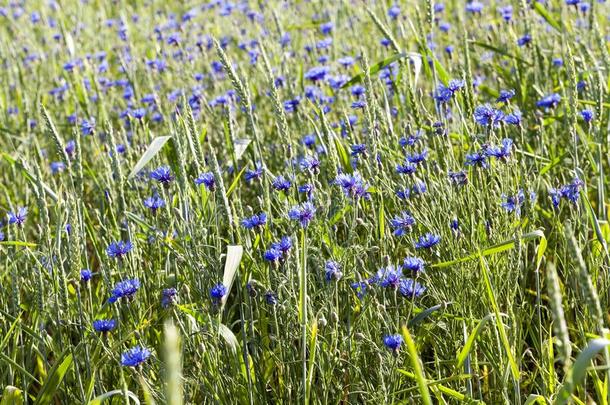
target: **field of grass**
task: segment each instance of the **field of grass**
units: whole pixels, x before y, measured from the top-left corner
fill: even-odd
[[[0,404],[347,404],[368,403],[607,404],[610,399],[608,200],[610,150],[609,7],[602,0],[360,1],[161,1],[5,1],[0,16]]]

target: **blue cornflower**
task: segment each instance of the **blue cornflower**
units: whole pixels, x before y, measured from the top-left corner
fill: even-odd
[[[291,186],[292,182],[284,177],[284,176],[280,175],[273,179],[273,180],[271,184],[274,189],[280,191],[287,191]]]
[[[384,344],[387,348],[392,350],[394,354],[397,354],[401,346],[404,342],[404,340],[402,336],[398,334],[394,335],[387,335],[383,337],[383,342]]]
[[[445,103],[449,102],[456,92],[463,88],[465,84],[465,80],[460,80],[454,79],[449,82],[447,86],[440,84],[437,88],[434,97],[439,103]]]
[[[72,156],[75,152],[76,146],[76,142],[73,140],[71,140],[67,142],[65,147],[64,149],[66,153],[70,156]]]
[[[515,110],[511,113],[506,115],[504,119],[504,122],[511,125],[519,125],[521,124],[522,116],[521,112],[519,110]]]
[[[210,289],[210,296],[214,303],[219,303],[222,299],[227,293],[228,291],[226,287],[222,283],[218,283]]]
[[[484,6],[481,2],[477,1],[472,1],[468,3],[467,3],[465,8],[467,12],[474,13],[480,13],[482,10]]]
[[[9,224],[14,225],[22,226],[24,223],[27,217],[28,211],[27,207],[19,207],[16,212],[9,212],[7,215]]]
[[[316,140],[316,135],[314,134],[307,134],[309,135],[305,135],[302,139],[302,142],[306,147],[311,148],[314,146],[315,146]]]
[[[575,204],[577,203],[580,195],[580,189],[584,186],[584,182],[577,177],[575,177],[572,182],[563,186],[556,192],[560,198],[564,198]],[[553,199],[554,206],[558,206],[558,199]]]
[[[65,165],[64,163],[60,161],[55,161],[57,162],[52,162],[50,163],[50,167],[52,174],[56,174],[63,171],[65,169]]]
[[[346,56],[338,59],[337,62],[345,68],[346,68],[353,65],[355,62],[354,58],[350,56]]]
[[[263,256],[265,260],[270,262],[275,263],[279,262],[282,258],[282,251],[272,248],[270,249],[266,250]]]
[[[433,247],[439,243],[441,239],[441,237],[432,233],[426,233],[425,235],[421,236],[420,236],[419,240],[415,244],[415,248],[418,249],[429,249]]]
[[[195,184],[199,186],[203,184],[206,188],[206,189],[210,191],[214,191],[216,187],[216,182],[214,174],[211,172],[204,172],[206,173],[202,173],[194,180]]]
[[[285,254],[289,252],[292,248],[292,240],[290,236],[283,236],[279,242],[272,243],[271,248],[279,251]]]
[[[403,137],[399,139],[399,142],[400,146],[404,148],[408,146],[412,146],[416,144],[418,142],[422,140],[424,133],[421,129],[415,132],[415,133],[408,135],[408,137]]]
[[[449,179],[452,184],[462,186],[467,184],[468,180],[467,175],[465,171],[462,170],[457,172],[451,171],[448,172],[448,177]]]
[[[365,107],[366,106],[366,102],[363,100],[356,100],[358,101],[354,101],[351,105],[351,108],[354,109],[360,109]]]
[[[90,281],[90,280],[92,277],[92,273],[90,269],[82,269],[80,272],[80,277],[81,281],[86,282]]]
[[[294,206],[290,209],[288,213],[288,217],[292,220],[298,220],[303,228],[307,227],[314,217],[316,209],[311,202],[306,202],[299,205]]]
[[[136,346],[124,352],[121,356],[121,365],[129,367],[137,367],[143,363],[149,358],[151,354],[150,350],[144,347]]]
[[[88,120],[84,119],[81,124],[81,133],[84,135],[90,135],[94,133],[95,131],[96,121],[93,117]]]
[[[517,40],[517,44],[521,47],[526,45],[530,43],[532,39],[532,38],[530,34],[525,34]]]
[[[396,4],[394,4],[389,8],[387,13],[388,15],[391,19],[395,19],[400,15],[401,11],[400,7]]]
[[[291,113],[295,111],[300,103],[300,99],[298,96],[297,98],[286,100],[283,105],[286,112]]]
[[[499,13],[506,22],[508,22],[512,19],[513,7],[510,5],[506,5],[508,6],[499,7],[498,10]]]
[[[304,77],[309,80],[316,82],[316,81],[323,80],[330,71],[330,68],[326,66],[319,66],[312,68],[308,71],[305,73]]]
[[[505,115],[502,111],[495,109],[488,104],[484,104],[476,107],[474,113],[474,117],[476,122],[481,125],[486,126],[491,126],[495,127],[499,125]]]
[[[521,207],[523,205],[525,198],[524,192],[521,188],[515,195],[510,195],[502,194],[502,201],[501,205],[508,213],[514,212],[518,215],[520,215]]]
[[[171,172],[169,166],[161,166],[154,170],[149,174],[152,179],[157,181],[165,186],[169,184],[173,179],[174,178],[171,174]]]
[[[487,155],[485,151],[481,150],[481,151],[471,153],[466,155],[465,165],[470,166],[476,166],[480,167],[484,169],[488,168],[489,165],[487,161]]]
[[[361,300],[364,298],[367,292],[369,284],[365,281],[361,281],[359,282],[355,282],[350,285],[350,286],[355,292],[357,297]]]
[[[416,165],[425,161],[427,157],[429,151],[425,150],[420,153],[416,153],[416,152],[409,154],[406,155],[406,159],[409,163],[416,164]]]
[[[302,171],[307,171],[307,170],[315,174],[319,173],[320,165],[320,161],[315,157],[311,156],[307,156],[305,157],[300,160],[299,165]]]
[[[536,103],[537,107],[542,108],[551,108],[556,107],[561,100],[561,96],[557,93],[553,93],[543,98]]]
[[[354,144],[352,145],[351,146],[351,154],[352,156],[356,156],[362,154],[364,154],[365,155],[367,151],[367,147],[366,144]]]
[[[405,258],[403,262],[402,267],[403,271],[407,271],[416,274],[424,272],[425,264],[424,260],[418,257],[409,256]]]
[[[416,222],[414,218],[407,212],[403,211],[400,216],[397,216],[390,221],[392,227],[395,228],[393,234],[396,236],[402,236],[406,234],[411,231],[412,227]]]
[[[511,89],[509,90],[501,90],[499,96],[496,101],[505,103],[509,101],[515,95],[515,91]]]
[[[154,196],[149,197],[144,200],[144,206],[148,208],[153,212],[151,213],[156,213],[157,210],[165,206],[165,201],[157,195],[152,195]]]
[[[161,305],[163,308],[167,308],[173,305],[177,302],[177,292],[176,288],[168,288],[162,290]]]
[[[401,295],[406,298],[417,298],[424,294],[426,288],[418,282],[410,278],[403,278],[400,282],[398,289]]]
[[[333,280],[340,280],[343,274],[341,271],[341,266],[336,262],[332,260],[328,260],[325,264],[325,279],[329,282]]]
[[[264,226],[266,224],[267,218],[267,214],[263,212],[261,212],[261,213],[257,215],[253,215],[252,217],[248,218],[244,218],[241,222],[242,226],[247,229],[253,229]]]
[[[586,123],[588,123],[592,120],[594,116],[594,112],[593,111],[589,109],[585,109],[580,112],[580,114],[583,119]]]
[[[259,179],[262,176],[263,172],[263,168],[261,163],[257,162],[255,166],[255,170],[246,170],[244,176],[247,182],[251,182],[251,181]]]
[[[111,258],[121,259],[125,256],[131,251],[133,247],[132,243],[128,240],[129,241],[119,241],[110,243],[106,250],[107,255]]]
[[[124,299],[131,300],[140,287],[140,281],[137,279],[129,279],[123,281],[117,282],[111,292],[111,296],[108,301],[110,303],[114,303],[120,299]]]
[[[323,23],[320,27],[320,31],[325,35],[326,35],[330,34],[334,26],[335,25],[331,22],[325,22],[327,23]]]
[[[342,188],[344,195],[354,200],[361,198],[370,199],[370,194],[367,190],[369,186],[364,180],[358,172],[355,172],[351,175],[342,173],[335,178],[334,183],[338,185]]]
[[[276,305],[278,302],[277,296],[274,292],[270,291],[267,291],[265,294],[265,300],[268,305]]]
[[[101,333],[106,334],[116,328],[116,321],[113,319],[106,320],[102,319],[98,319],[93,322],[93,327],[95,331]]]
[[[365,87],[360,85],[355,85],[350,88],[351,94],[357,97],[359,97],[363,95],[366,91]]]
[[[401,271],[393,266],[391,265],[385,268],[381,268],[376,274],[374,278],[379,285],[384,288],[398,288],[401,278]]]
[[[417,165],[407,161],[405,161],[403,165],[399,164],[396,167],[396,172],[399,174],[405,174],[410,175],[414,174],[417,170]]]
[[[486,148],[485,153],[490,157],[494,157],[500,160],[507,160],[510,156],[512,149],[513,143],[512,139],[508,138],[503,138],[501,146],[490,146]]]

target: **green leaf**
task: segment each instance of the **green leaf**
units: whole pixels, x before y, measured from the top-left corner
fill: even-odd
[[[464,346],[458,355],[456,365],[456,369],[459,369],[463,365],[472,349],[477,338],[487,324],[495,315],[492,313],[490,313],[479,321],[479,322],[475,328],[470,334],[467,339]]]
[[[433,306],[424,310],[419,313],[408,322],[408,327],[412,327],[415,326],[430,316],[437,311],[446,309],[453,302],[444,302],[444,303]]]
[[[243,253],[243,248],[240,244],[235,246],[231,245],[227,247],[227,253],[223,277],[223,284],[227,289],[227,293],[223,297],[221,303],[221,312],[225,304],[228,297],[229,296],[234,279],[240,264]]]
[[[170,138],[171,140],[171,136],[162,136],[154,139],[148,147],[147,149],[133,168],[129,174],[128,179],[132,178],[139,173],[142,169],[161,149]]]
[[[587,373],[587,369],[593,358],[610,344],[610,340],[598,338],[590,341],[582,352],[578,356],[572,367],[568,372],[564,381],[564,383],[556,398],[556,404],[561,405],[568,403],[569,400],[576,387],[581,383]]]
[[[369,74],[373,75],[377,73],[381,70],[394,62],[403,58],[409,55],[409,53],[403,53],[405,52],[395,54],[383,60],[376,63],[369,68]],[[358,83],[362,81],[364,77],[364,72],[360,72],[354,76],[347,82],[341,88],[346,88]]]
[[[581,190],[581,194],[584,200],[587,207],[588,215],[590,221],[595,231],[596,237],[598,241],[601,244],[607,259],[609,257],[608,252],[607,243],[604,237],[594,210],[584,190]]]
[[[103,401],[104,401],[114,396],[123,394],[123,391],[119,389],[113,390],[105,393],[97,397],[90,401],[88,405],[102,405]],[[126,391],[127,397],[134,401],[138,405],[140,405],[140,402],[138,398],[134,393],[130,391]]]
[[[487,264],[482,254],[479,252],[478,256],[479,258],[480,266],[488,297],[494,311],[496,326],[503,346],[506,352],[508,359],[512,376],[515,381],[519,381],[520,374],[518,366],[514,358],[504,325],[501,319],[501,314],[495,296],[489,275]]]
[[[243,154],[244,154],[251,142],[251,140],[246,138],[244,139],[236,139],[232,142],[234,147],[236,159],[240,159]]]
[[[480,252],[484,256],[494,255],[514,248],[515,246],[515,239],[511,239],[487,248]],[[470,261],[475,259],[479,256],[479,251],[460,258],[449,261],[438,263],[431,265],[432,268],[445,268],[457,264]],[[546,239],[544,234],[540,229],[521,236],[521,241],[527,241],[535,239],[544,239],[544,249],[541,250],[543,254],[546,247]]]
[[[418,385],[421,396],[422,403],[428,405],[432,405],[432,401],[430,395],[428,387],[421,364],[421,362],[414,342],[406,326],[403,325],[402,330],[402,334],[406,344],[411,364],[414,371],[416,381]]]
[[[61,362],[57,362],[50,371],[45,381],[44,382],[39,394],[36,399],[35,404],[48,404],[53,402],[53,398],[67,372],[70,368],[73,362],[73,358],[72,354],[67,354]]]
[[[470,43],[476,46],[492,51],[496,53],[507,57],[510,59],[519,61],[521,63],[532,66],[532,63],[518,57],[514,55],[503,49],[490,45],[489,44],[477,41],[470,41]]]
[[[546,22],[556,30],[561,33],[562,33],[563,29],[560,23],[556,20],[554,18],[546,9],[543,4],[538,2],[534,2],[533,7],[536,12],[542,17],[543,17]]]
[[[239,181],[244,172],[246,171],[247,167],[243,167],[242,169],[233,180],[231,184],[226,193],[226,197],[228,198],[232,193],[235,189],[239,183]]]
[[[23,405],[23,394],[21,390],[16,387],[9,385],[7,385],[4,389],[0,403],[0,405]]]
[[[38,245],[37,244],[29,242],[19,241],[0,241],[0,245],[9,246],[28,247],[35,247]]]
[[[234,355],[238,353],[238,345],[239,347],[238,341],[236,337],[232,331],[226,326],[223,324],[219,324],[218,327],[218,331],[225,341],[229,346]]]

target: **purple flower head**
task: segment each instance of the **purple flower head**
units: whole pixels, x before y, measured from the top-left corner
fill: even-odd
[[[485,152],[487,156],[497,158],[495,159],[506,161],[510,156],[512,149],[513,143],[512,139],[508,138],[504,138],[500,146],[491,146],[486,148]]]
[[[150,209],[153,214],[160,208],[164,207],[165,205],[165,201],[157,195],[152,195],[154,196],[149,197],[144,200],[144,206]]]
[[[543,98],[536,103],[536,107],[548,109],[549,108],[553,108],[557,106],[561,100],[561,96],[557,93],[553,93]]]
[[[201,173],[194,181],[196,185],[201,186],[199,185],[204,185],[207,190],[210,191],[214,191],[216,187],[216,182],[214,174],[211,172],[204,172],[206,173]]]
[[[401,279],[400,284],[398,289],[401,295],[406,298],[418,298],[426,292],[426,288],[418,282],[410,278]]]
[[[150,350],[144,347],[136,346],[124,352],[121,356],[121,365],[128,367],[136,367],[142,364],[149,358],[151,354]]]
[[[150,173],[150,178],[157,181],[165,186],[169,185],[169,184],[174,178],[171,173],[169,166],[161,166],[154,170]]]
[[[226,287],[222,283],[218,283],[210,289],[210,296],[212,300],[215,304],[218,304],[227,293],[228,291]]]
[[[311,202],[306,202],[299,205],[294,206],[290,209],[288,213],[288,217],[292,220],[297,220],[303,228],[306,228],[313,219],[315,215],[316,209]]]
[[[416,223],[414,218],[407,212],[403,211],[400,216],[397,216],[390,221],[391,225],[394,229],[393,235],[397,236],[402,236],[410,232],[413,226]]]
[[[404,342],[404,340],[402,336],[398,334],[394,335],[387,335],[383,337],[383,342],[385,346],[389,349],[393,351],[393,353],[397,354],[401,346]]]
[[[242,226],[247,229],[255,229],[261,227],[265,225],[267,220],[267,216],[266,213],[262,212],[261,213],[257,215],[253,215],[252,217],[248,218],[244,218],[241,222]]]
[[[354,172],[352,175],[344,173],[340,174],[335,178],[334,183],[340,186],[345,196],[354,200],[361,198],[368,199],[370,198],[370,194],[367,190],[369,186],[364,180],[358,172]]]
[[[425,235],[421,236],[415,244],[415,248],[418,249],[430,249],[435,246],[440,242],[441,238],[439,235],[436,235],[432,233],[426,233]]]
[[[173,305],[177,302],[177,292],[176,288],[168,288],[162,290],[161,299],[161,305],[163,308],[167,308]]]
[[[27,218],[28,211],[27,207],[19,207],[16,212],[10,212],[7,214],[8,220],[8,224],[22,226]]]
[[[474,117],[476,122],[480,125],[497,127],[502,121],[504,117],[504,113],[502,111],[495,109],[488,104],[484,104],[476,107],[474,113]]]
[[[405,258],[403,262],[402,267],[403,271],[409,272],[415,275],[419,273],[424,272],[425,264],[424,260],[418,257],[414,257],[410,256]]]
[[[96,332],[106,334],[112,331],[116,326],[116,321],[112,319],[106,320],[102,319],[98,319],[93,322],[93,327]]]
[[[341,266],[336,262],[332,260],[328,260],[325,264],[325,278],[327,282],[334,280],[338,281],[338,280],[342,278],[343,274],[341,271]]]
[[[114,288],[111,292],[111,296],[108,301],[109,303],[113,303],[119,300],[119,299],[130,300],[132,299],[140,287],[140,283],[138,279],[130,279],[122,281],[115,284]]]
[[[132,243],[128,240],[129,241],[118,241],[110,243],[106,250],[107,255],[111,258],[121,259],[125,256],[131,251],[133,247]]]
[[[480,151],[471,153],[466,155],[465,165],[469,166],[478,167],[485,169],[489,167],[487,160],[487,156],[486,151],[482,150]]]

